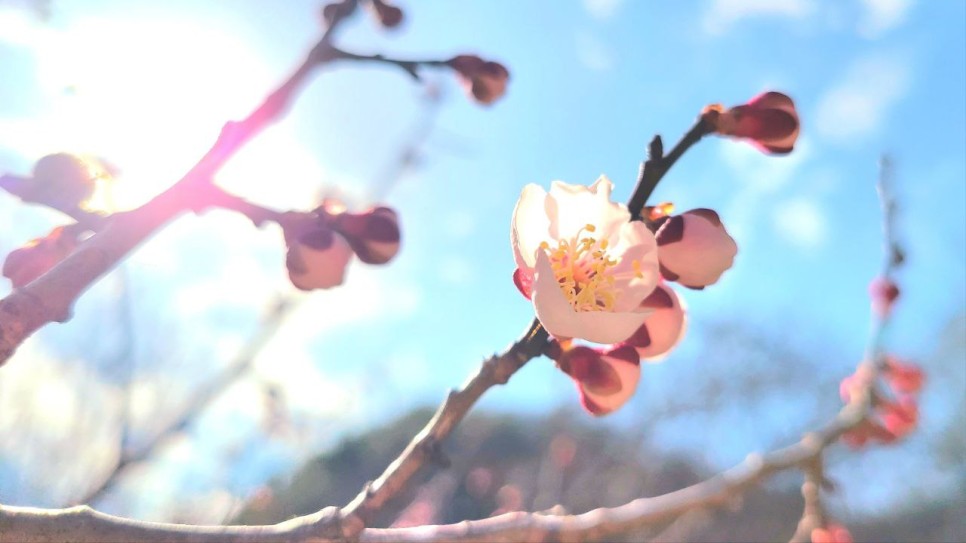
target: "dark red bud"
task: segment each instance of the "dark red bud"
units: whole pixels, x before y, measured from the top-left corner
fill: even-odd
[[[377,19],[382,26],[386,28],[395,28],[403,21],[404,15],[403,11],[398,7],[387,3],[381,0],[372,0],[371,4],[376,14]]]

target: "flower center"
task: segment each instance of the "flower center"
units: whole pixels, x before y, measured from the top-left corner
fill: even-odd
[[[617,277],[610,270],[619,263],[607,254],[608,241],[604,239],[599,240],[590,235],[597,229],[593,224],[586,224],[573,238],[558,240],[558,245],[554,248],[547,242],[541,243],[540,248],[547,252],[556,279],[563,293],[576,311],[613,311],[619,293],[615,283]],[[639,260],[632,261],[635,276],[641,277]]]

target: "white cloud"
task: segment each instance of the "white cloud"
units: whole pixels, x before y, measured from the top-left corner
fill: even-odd
[[[726,225],[734,238],[741,239],[743,245],[747,245],[755,236],[763,217],[761,209],[768,209],[781,190],[800,175],[802,167],[807,164],[811,154],[812,144],[807,138],[800,138],[796,145],[795,151],[788,156],[770,157],[765,156],[750,144],[738,142],[720,146],[720,159],[730,171],[728,177],[735,180],[735,189],[729,203],[723,210],[722,214],[726,219]]]
[[[713,0],[704,17],[704,29],[711,34],[723,34],[734,24],[744,19],[760,18],[773,18],[803,20],[813,13],[814,4],[805,0]]]
[[[473,282],[476,278],[476,273],[473,264],[465,258],[453,255],[442,258],[438,268],[438,272],[441,280],[447,283],[457,285],[465,285]]]
[[[600,20],[605,20],[614,16],[623,5],[624,0],[583,0],[583,5],[586,11],[593,17]]]
[[[834,141],[848,141],[870,136],[879,130],[892,106],[906,95],[910,87],[911,75],[908,63],[899,57],[882,55],[860,59],[852,65],[839,82],[825,93],[819,102],[816,118],[816,128],[820,134]]]
[[[874,39],[903,24],[913,4],[912,0],[862,0],[864,11],[858,27],[859,34],[865,38]]]
[[[811,150],[811,143],[806,139],[801,137],[796,144],[795,151],[787,156],[775,157],[765,157],[759,150],[748,144],[737,142],[733,144],[720,146],[722,160],[733,173],[733,177],[741,184],[741,188],[746,191],[763,194],[775,192],[785,186],[797,173],[800,167],[809,157]]]
[[[474,213],[468,210],[462,209],[450,211],[444,218],[442,222],[443,226],[441,233],[456,241],[463,241],[476,232],[478,228],[479,217]]]
[[[774,207],[772,218],[777,234],[790,244],[805,250],[815,250],[824,245],[828,237],[827,220],[817,203],[810,199],[799,198],[779,203]]]
[[[594,71],[609,71],[615,66],[616,62],[614,51],[601,40],[587,33],[582,32],[577,34],[577,56],[580,63],[584,66]]]
[[[0,8],[0,43],[5,43],[16,46],[24,46],[29,47],[37,45],[49,34],[49,30],[36,19],[24,10],[6,6]]]

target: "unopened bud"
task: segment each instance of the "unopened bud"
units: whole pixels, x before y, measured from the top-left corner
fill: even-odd
[[[383,0],[371,0],[370,5],[377,19],[381,25],[386,28],[394,28],[400,25],[404,17],[403,11],[398,7],[388,3]]]
[[[702,113],[702,118],[713,126],[715,133],[746,139],[764,152],[772,154],[786,154],[791,152],[799,134],[800,126],[799,118],[792,99],[786,95],[775,91],[769,91],[752,98],[748,103],[734,107],[726,111],[718,105],[710,106]]]
[[[505,94],[509,78],[509,72],[506,67],[499,63],[491,61],[486,61],[475,55],[460,55],[447,61],[448,65],[456,71],[462,85],[469,95],[481,104],[488,105],[493,103]]]
[[[384,264],[393,259],[399,250],[401,237],[398,221],[398,215],[393,209],[386,207],[377,207],[362,213],[343,213],[336,215],[332,218],[332,227],[344,236],[361,261],[370,264]]]

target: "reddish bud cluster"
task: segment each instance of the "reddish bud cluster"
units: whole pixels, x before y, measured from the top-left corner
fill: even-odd
[[[867,419],[842,436],[845,443],[854,448],[862,447],[871,440],[887,444],[893,443],[903,438],[915,429],[919,420],[919,411],[917,397],[924,381],[924,376],[920,367],[914,364],[903,362],[891,355],[886,355],[881,372],[883,380],[888,386],[893,398],[889,399],[878,396],[873,396],[874,413],[872,418]],[[854,374],[844,379],[840,385],[840,391],[843,401],[852,401],[861,390],[872,386],[871,380],[872,370],[866,365],[862,365]]]
[[[891,312],[892,308],[900,293],[898,286],[889,278],[884,276],[880,276],[873,279],[869,285],[869,293],[871,300],[872,311],[881,318],[886,318]]]
[[[360,260],[368,264],[386,264],[397,254],[400,244],[400,233],[397,213],[389,207],[375,207],[361,213],[347,213],[341,203],[329,200],[312,213],[291,213],[282,222],[288,249],[286,264],[293,285],[302,290],[323,289],[333,287],[343,283],[345,270],[354,253]]]
[[[76,229],[65,227],[56,227],[45,237],[32,240],[7,255],[2,268],[2,275],[10,280],[14,288],[19,288],[26,285],[45,273],[69,255],[77,246],[79,242]]]
[[[713,127],[715,133],[746,139],[764,152],[771,154],[786,154],[792,151],[800,130],[800,124],[793,100],[786,95],[778,92],[770,91],[761,94],[751,99],[748,103],[725,110],[719,105],[708,106],[702,114],[702,119]]]
[[[668,202],[647,209],[648,216],[656,232],[657,258],[662,279],[639,304],[638,311],[647,315],[642,324],[631,334],[623,340],[604,347],[572,346],[570,341],[562,341],[548,354],[558,362],[558,366],[577,382],[581,403],[587,411],[597,416],[613,412],[631,398],[639,378],[641,361],[659,361],[682,340],[687,328],[686,308],[682,299],[666,281],[676,281],[689,288],[701,289],[716,282],[732,264],[737,251],[737,245],[725,229],[716,213],[708,209],[694,209],[678,215],[670,215],[674,206]],[[530,298],[533,290],[532,277],[518,268],[513,276],[514,282],[523,295]]]
[[[841,524],[830,523],[823,527],[813,529],[810,535],[811,543],[853,543],[853,539],[849,531]]]
[[[488,105],[493,103],[505,94],[510,74],[506,67],[499,63],[491,61],[486,61],[475,55],[459,55],[446,62],[457,74],[462,86],[471,97],[481,104]]]

